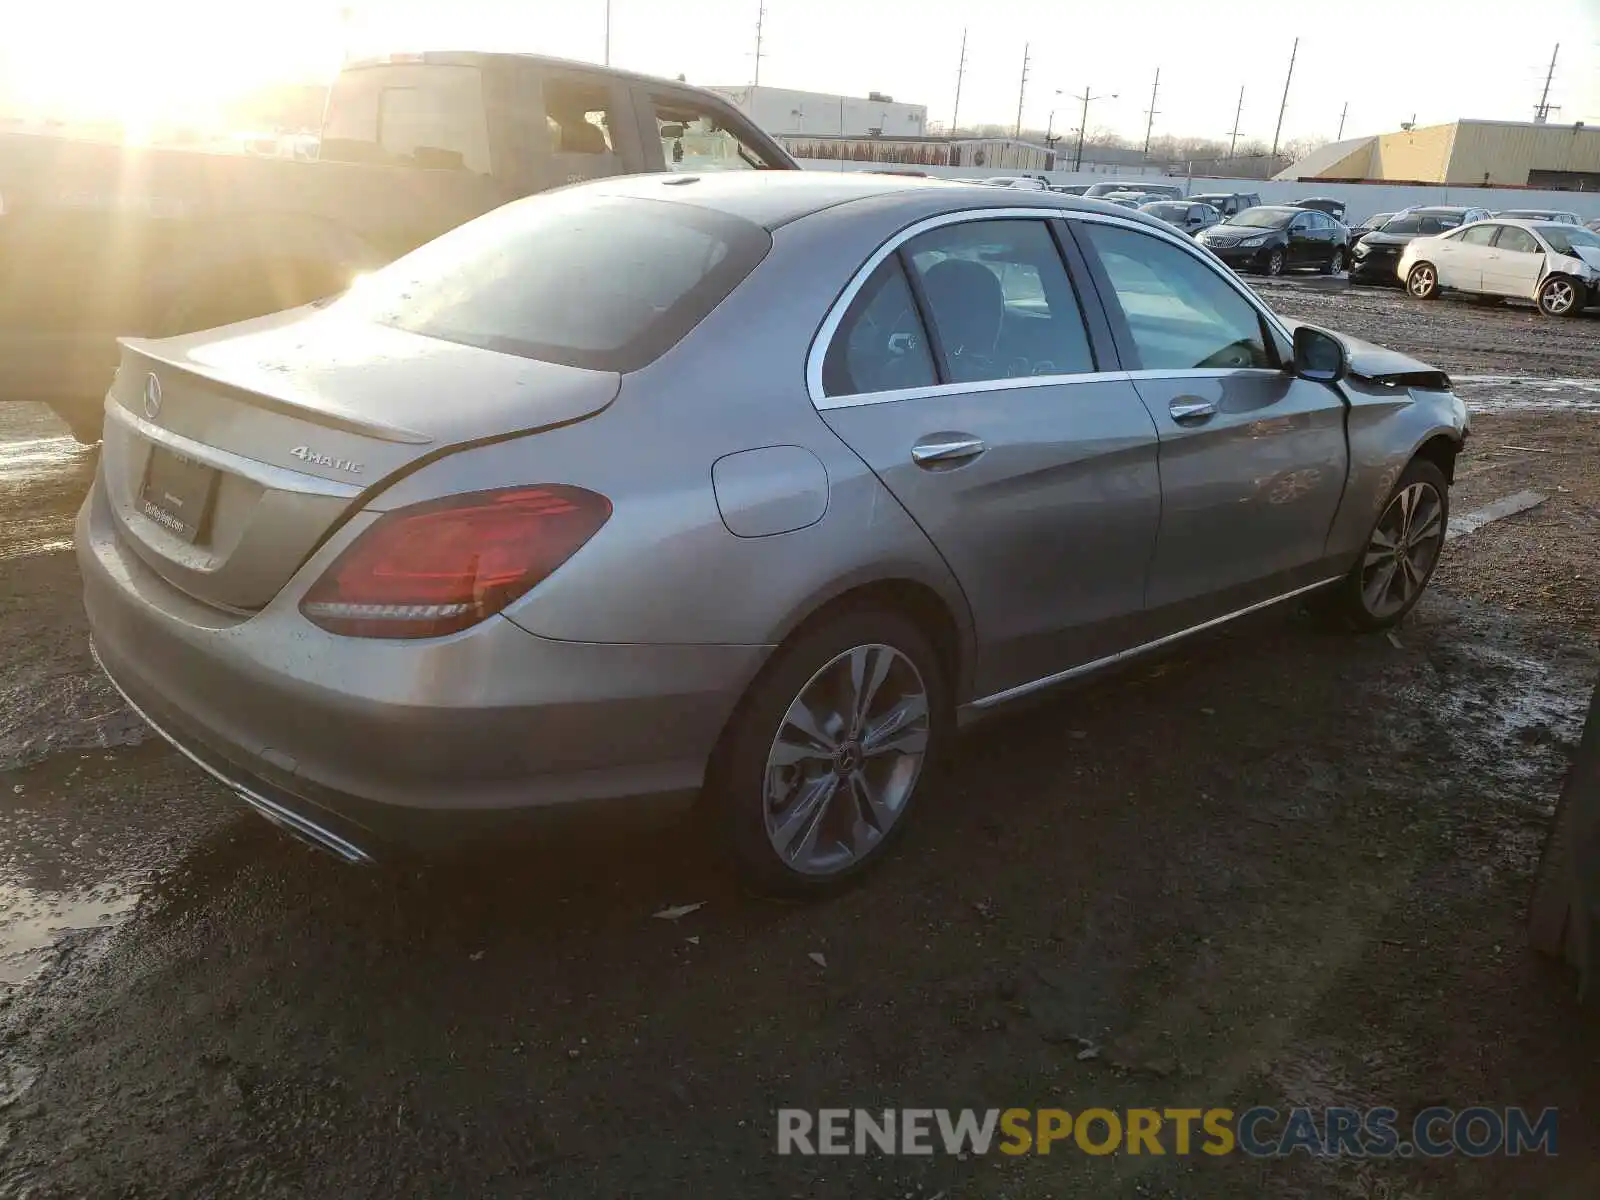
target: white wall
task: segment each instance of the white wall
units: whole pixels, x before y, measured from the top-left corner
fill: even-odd
[[[1185,187],[1188,193],[1217,192],[1247,192],[1260,195],[1264,203],[1286,203],[1315,195],[1343,199],[1348,206],[1347,221],[1357,223],[1373,214],[1421,204],[1466,206],[1471,204],[1492,210],[1520,208],[1548,209],[1575,212],[1585,221],[1600,218],[1600,192],[1546,191],[1513,188],[1490,189],[1440,185],[1337,184],[1318,181],[1247,180],[1200,177],[1165,176],[1158,182]],[[1055,171],[1042,173],[1054,184],[1093,183],[1116,177],[1139,178],[1136,169],[1112,167],[1090,172]],[[916,167],[931,175],[972,178],[1014,174],[1019,172],[976,168]],[[839,171],[842,165],[837,161],[801,160],[804,168]],[[892,169],[894,164],[845,162],[843,169]]]
[[[866,136],[870,128],[881,128],[884,138],[926,135],[927,110],[925,105],[897,103],[761,86],[738,88],[709,88],[727,97],[760,127],[773,134]]]

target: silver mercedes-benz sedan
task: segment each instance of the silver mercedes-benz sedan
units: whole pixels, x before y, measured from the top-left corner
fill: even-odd
[[[266,817],[354,862],[532,814],[623,812],[701,799],[739,869],[767,888],[816,891],[878,860],[934,781],[958,726],[1022,698],[1290,598],[1314,599],[1360,630],[1393,624],[1415,604],[1439,557],[1466,414],[1443,373],[1397,354],[1282,321],[1214,257],[1159,221],[1099,201],[880,175],[730,173],[609,180],[522,200],[461,227],[320,304],[177,339],[126,341],[106,411],[103,459],[76,529],[92,643],[108,676],[157,730]]]

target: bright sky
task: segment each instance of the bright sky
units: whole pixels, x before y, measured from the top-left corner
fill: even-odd
[[[1301,39],[1282,137],[1333,138],[1348,100],[1345,136],[1468,117],[1530,120],[1555,43],[1562,44],[1551,94],[1555,120],[1600,123],[1600,0],[1533,0],[1477,6],[1457,0],[1338,0],[1332,3],[1239,3],[1228,0],[1144,0],[1070,5],[1040,0],[767,0],[762,82],[824,92],[886,91],[899,100],[928,104],[931,121],[949,121],[963,26],[968,38],[962,121],[1014,122],[1024,45],[1032,47],[1024,123],[1042,127],[1053,108],[1057,130],[1076,128],[1078,103],[1069,97],[1089,86],[1096,96],[1088,125],[1142,137],[1154,70],[1162,69],[1156,131],[1224,137],[1231,128],[1240,87],[1245,86],[1242,136],[1271,140],[1292,42]],[[350,38],[359,52],[398,48],[472,48],[526,50],[597,61],[604,55],[605,0],[143,0],[48,0],[7,21],[0,47],[0,89],[34,102],[145,108],[285,74],[324,75],[337,63],[343,39],[340,10],[351,9]],[[752,77],[758,0],[612,0],[612,64],[701,84],[742,84]]]

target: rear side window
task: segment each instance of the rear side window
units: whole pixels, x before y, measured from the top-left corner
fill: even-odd
[[[642,367],[676,344],[748,275],[771,248],[770,235],[752,222],[695,206],[629,197],[592,197],[584,193],[556,192],[517,201],[453,230],[364,279],[334,306],[336,310],[414,333],[490,350],[596,370],[629,371]]]
[[[1525,230],[1512,226],[1503,226],[1496,243],[1496,248],[1519,253],[1537,253],[1541,251],[1541,247],[1535,238]]]
[[[319,157],[326,160],[456,170],[487,174],[492,170],[481,74],[475,67],[423,63],[359,68],[343,72],[332,87],[326,108]]]
[[[891,255],[873,273],[849,307],[829,347],[823,366],[823,390],[827,396],[855,395],[929,386],[938,383],[924,328],[898,255]]]

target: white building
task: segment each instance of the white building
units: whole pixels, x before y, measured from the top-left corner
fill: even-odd
[[[861,98],[759,86],[730,87],[712,86],[707,89],[725,96],[762,129],[776,136],[795,135],[896,138],[926,134],[927,106],[895,102],[891,97],[875,92]]]

